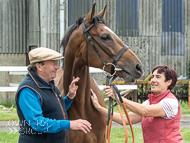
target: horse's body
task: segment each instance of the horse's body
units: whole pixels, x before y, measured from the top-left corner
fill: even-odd
[[[68,93],[69,86],[74,76],[80,78],[79,82],[77,83],[78,87],[77,94],[71,106],[68,111],[69,120],[84,119],[90,122],[92,126],[92,130],[86,134],[81,131],[70,130],[69,135],[69,139],[71,143],[103,143],[104,139],[106,123],[106,118],[97,111],[93,106],[90,98],[91,96],[90,89],[93,89],[97,96],[100,104],[105,108],[105,103],[101,92],[95,82],[92,78],[89,73],[89,68],[86,64],[90,66],[103,69],[103,64],[93,49],[89,42],[87,42],[89,50],[88,53],[88,63],[86,63],[86,47],[85,38],[81,24],[83,20],[79,19],[77,23],[78,27],[71,27],[64,38],[62,44],[66,46],[64,51],[64,75],[63,73],[63,69],[58,71],[55,81],[56,84],[63,96]],[[122,41],[102,23],[99,23],[99,20],[103,18],[104,13],[105,9],[104,9],[94,18],[95,4],[92,9],[89,13],[85,19],[85,23],[86,27],[90,26],[93,23],[97,23],[89,31],[91,34],[97,41],[111,56],[115,57],[120,50],[125,45]],[[117,67],[121,68],[124,70],[115,74],[125,79],[125,81],[133,82],[135,78],[140,78],[142,75],[141,62],[129,48],[123,54],[117,63]],[[112,59],[102,51],[98,49],[100,54],[104,59],[106,63],[112,63]],[[110,72],[111,66],[106,66],[105,69],[106,71]],[[98,46],[96,43],[95,45],[97,48]]]

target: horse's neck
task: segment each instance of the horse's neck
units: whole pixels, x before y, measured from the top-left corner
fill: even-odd
[[[83,63],[81,63],[80,59],[76,58],[75,58],[73,62],[73,64],[65,62],[64,71],[64,90],[66,95],[68,92],[69,86],[72,81],[74,75],[75,78],[78,77],[80,78],[79,82],[77,83],[78,87],[77,94],[75,98],[76,100],[81,101],[89,100],[90,102],[90,80],[89,67],[87,66]],[[89,96],[85,96],[88,94],[89,94]]]

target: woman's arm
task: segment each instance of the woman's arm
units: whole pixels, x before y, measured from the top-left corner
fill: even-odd
[[[122,98],[124,103],[126,107],[126,108],[135,113],[141,116],[150,117],[162,117],[166,116],[166,115],[162,107],[160,107],[162,106],[158,104],[150,105],[143,105],[132,101],[124,98]]]
[[[100,105],[97,98],[96,94],[91,90],[92,94],[91,99],[94,106],[100,113],[106,117],[107,117],[108,113],[108,110]],[[132,112],[129,113],[129,117],[130,119],[132,124],[135,124],[141,122],[142,117]],[[114,111],[113,116],[113,121],[114,121],[122,125],[123,125],[122,120],[119,113],[115,113]],[[126,115],[124,115],[124,117],[126,125],[129,125]]]
[[[166,115],[162,107],[160,107],[162,106],[158,104],[150,105],[143,105],[132,101],[122,97],[124,103],[126,107],[126,108],[140,116],[151,117],[162,117],[166,116]],[[106,93],[107,97],[110,97],[114,99],[115,100],[114,92],[113,91],[112,87],[108,86],[107,85],[104,89]]]

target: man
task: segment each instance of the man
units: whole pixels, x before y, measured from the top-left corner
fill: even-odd
[[[15,99],[16,98],[17,112],[19,119],[20,128],[19,132],[20,134],[18,142],[21,143],[57,143],[69,143],[69,129],[76,130],[80,130],[86,133],[90,131],[91,125],[88,121],[84,120],[77,120],[69,121],[67,116],[67,112],[76,94],[78,87],[76,84],[80,79],[73,77],[73,80],[70,85],[69,92],[63,99],[53,80],[56,76],[56,72],[59,67],[56,61],[63,58],[61,54],[53,50],[46,48],[41,47],[32,50],[29,52],[29,56],[30,64],[28,67],[28,73],[25,78],[20,84],[17,91]]]

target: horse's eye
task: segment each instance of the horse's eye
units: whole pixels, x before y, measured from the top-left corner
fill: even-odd
[[[101,38],[103,40],[111,40],[111,39],[110,35],[104,34],[106,35],[102,35]]]

